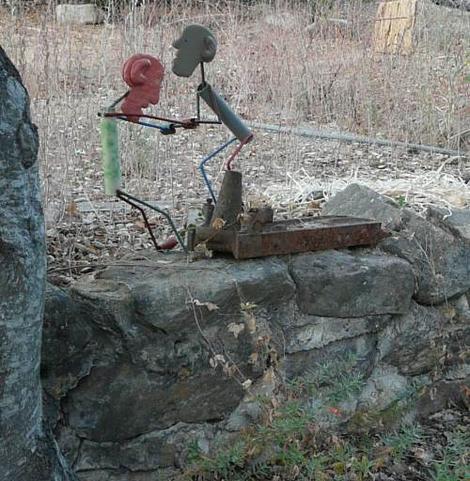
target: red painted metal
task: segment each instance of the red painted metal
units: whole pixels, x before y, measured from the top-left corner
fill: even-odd
[[[151,55],[143,54],[135,54],[128,59],[124,64],[122,71],[122,77],[130,89],[122,104],[121,108],[124,115],[131,121],[138,122],[143,113],[143,109],[149,106],[150,104],[155,105],[159,102],[161,85],[164,75],[164,68],[160,61]]]
[[[172,249],[178,245],[178,242],[175,236],[171,236],[163,242],[158,245],[160,246],[158,246],[160,250],[168,250]]]

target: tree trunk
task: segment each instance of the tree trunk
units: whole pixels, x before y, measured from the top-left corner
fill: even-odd
[[[42,394],[39,375],[41,336],[46,274],[44,224],[40,197],[39,176],[37,163],[38,137],[36,128],[31,122],[29,108],[29,98],[16,69],[0,46],[0,481],[62,481],[74,479],[74,475],[69,472],[53,438],[44,426],[42,412]]]

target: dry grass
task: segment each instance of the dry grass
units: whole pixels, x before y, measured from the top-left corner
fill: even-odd
[[[197,22],[207,25],[215,32],[220,45],[216,60],[207,68],[211,83],[226,95],[231,105],[247,119],[286,124],[313,124],[405,141],[463,148],[468,138],[470,84],[463,81],[469,70],[470,15],[421,2],[416,32],[417,50],[412,56],[404,57],[373,54],[371,43],[376,3],[331,1],[331,8],[317,10],[314,24],[309,2],[257,2],[249,6],[240,2],[194,2],[175,0],[170,8],[150,3],[139,7],[131,6],[127,12],[110,12],[107,23],[101,26],[65,27],[54,22],[54,2],[13,19],[5,9],[1,16],[0,42],[19,69],[31,95],[33,116],[40,129],[42,162],[46,207],[59,217],[70,200],[100,198],[101,188],[97,111],[125,90],[120,75],[120,66],[129,55],[138,51],[146,51],[160,58],[164,65],[170,66],[173,52],[169,46],[186,23]],[[201,182],[195,170],[198,160],[227,138],[226,132],[214,129],[161,138],[152,131],[122,127],[122,157],[127,189],[157,198],[177,200],[201,195]],[[287,136],[260,135],[255,143],[243,151],[242,164],[250,174],[248,192],[261,192],[260,184],[294,188],[296,173],[306,171],[304,178],[327,175],[318,160],[325,148],[329,160],[343,157],[348,150],[336,145],[329,147]],[[197,78],[182,81],[168,71],[158,112],[185,117],[194,111],[194,94]],[[389,176],[396,178],[405,166],[397,161]],[[344,176],[344,172],[331,168],[329,176]],[[347,24],[330,21],[331,17],[345,19]],[[434,163],[430,156],[423,156],[423,163]]]

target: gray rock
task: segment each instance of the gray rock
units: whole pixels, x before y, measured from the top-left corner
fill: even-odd
[[[295,288],[284,262],[274,259],[238,263],[232,260],[214,260],[209,263],[199,262],[188,265],[177,256],[169,255],[170,265],[156,262],[157,268],[139,266],[129,269],[112,268],[92,277],[83,278],[72,288],[71,299],[80,305],[81,312],[91,327],[87,330],[81,329],[83,319],[66,328],[75,352],[94,341],[95,356],[89,358],[91,369],[82,376],[76,374],[70,378],[79,380],[61,403],[70,426],[77,434],[94,442],[118,442],[160,429],[165,429],[179,422],[196,423],[225,420],[244,397],[244,391],[240,384],[246,379],[255,380],[261,376],[265,368],[263,355],[256,364],[251,361],[251,355],[259,349],[259,337],[270,337],[269,323],[262,319],[255,319],[254,326],[245,328],[246,319],[240,307],[241,303],[263,304],[263,309],[280,305],[293,296]],[[59,355],[71,360],[70,347],[65,343]],[[240,331],[234,334],[233,327],[241,326]],[[79,367],[70,366],[71,374]]]
[[[427,420],[429,416],[445,409],[459,407],[466,410],[470,409],[470,400],[466,391],[470,382],[470,375],[465,378],[453,380],[441,380],[434,383],[425,389],[423,393],[417,401],[416,410],[420,420]]]
[[[449,303],[455,310],[455,315],[457,319],[462,322],[470,322],[470,305],[468,297],[466,295],[462,295],[454,298],[449,301]]]
[[[338,193],[325,204],[322,210],[322,215],[341,215],[373,219],[381,222],[383,227],[389,230],[398,231],[402,229],[406,215],[406,211],[402,209],[392,200],[360,184],[351,184],[344,190]]]
[[[297,298],[300,309],[303,313],[319,316],[351,318],[394,313],[403,313],[407,312],[414,288],[414,281],[411,268],[408,263],[393,257],[369,254],[353,255],[345,251],[326,251],[301,255],[293,258],[291,264],[291,274],[297,286]]]
[[[75,24],[79,25],[94,24],[98,24],[102,23],[104,19],[104,12],[94,4],[90,3],[86,4],[60,4],[56,6],[56,18],[58,23],[65,24]]]
[[[98,470],[79,472],[78,475],[80,481],[175,481],[176,477],[176,474],[174,469],[137,472],[133,473],[122,468],[117,470]]]
[[[286,342],[285,351],[289,354],[301,351],[308,351],[314,349],[320,349],[330,344],[341,340],[355,338],[363,335],[377,332],[381,328],[385,327],[391,318],[391,316],[372,316],[365,318],[339,318],[308,316],[304,315],[302,318],[303,325],[289,328],[285,333]]]
[[[224,427],[228,431],[235,432],[254,424],[259,420],[264,412],[263,408],[260,402],[260,398],[272,398],[276,389],[280,383],[273,368],[268,368],[262,377],[254,383],[242,401],[232,413]]]
[[[68,291],[63,290],[52,285],[47,285],[43,331],[41,374],[44,388],[49,395],[58,400],[65,396],[67,392],[77,386],[80,380],[88,375],[104,348],[107,339],[94,325],[92,320],[98,316],[83,304],[74,300]]]
[[[226,430],[234,432],[237,432],[257,422],[261,417],[263,413],[262,407],[260,403],[256,401],[247,401],[249,402],[242,403],[233,411],[228,420],[225,426]]]
[[[417,288],[414,297],[418,303],[431,305],[442,303],[455,296],[466,292],[470,286],[470,246],[466,245],[448,233],[419,218],[415,218],[414,222],[409,223],[406,230],[381,242],[380,249],[406,259],[413,267],[415,274]]]
[[[158,375],[123,361],[119,364],[106,367],[96,367],[69,395],[62,405],[69,424],[81,437],[100,442],[112,441],[117,442],[144,434],[157,429],[164,429],[179,422],[198,423],[221,420],[236,408],[243,396],[243,390],[236,380],[224,374],[220,369],[216,370],[210,368],[207,352],[206,362],[190,369],[180,365],[180,373],[170,371],[165,375]]]
[[[409,382],[407,378],[399,373],[395,367],[384,365],[380,365],[375,368],[368,380],[362,392],[359,397],[358,404],[358,409],[365,411],[374,410],[382,411],[398,400],[402,399],[407,393],[409,386]]]
[[[470,209],[445,209],[434,207],[428,209],[427,215],[429,219],[436,223],[441,227],[450,231],[456,236],[465,241],[470,241]]]
[[[179,458],[184,457],[189,445],[194,442],[205,449],[214,438],[217,426],[213,424],[189,425],[180,422],[168,429],[150,432],[130,440],[122,441],[120,443],[106,442],[101,443],[85,440],[81,443],[79,456],[75,463],[75,467],[78,473],[103,470],[125,470],[129,472],[135,472],[139,471],[148,472],[180,464]]]
[[[443,355],[442,346],[445,341],[444,336],[445,329],[449,321],[439,309],[412,303],[410,312],[402,316],[398,316],[394,321],[390,323],[381,335],[378,344],[379,358],[385,362],[398,368],[400,373],[407,375],[416,375],[428,372],[438,365],[440,357]]]
[[[298,351],[286,356],[282,364],[282,368],[287,378],[291,379],[304,376],[310,370],[315,370],[317,364],[321,364],[337,359],[342,359],[346,356],[350,355],[357,359],[357,368],[364,373],[370,372],[375,362],[377,350],[376,351],[377,338],[377,334],[366,334],[362,336],[341,340],[327,345],[321,349],[314,349],[307,351]]]
[[[439,304],[452,297],[463,293],[470,288],[470,244],[460,237],[455,237],[450,231],[421,218],[409,210],[401,208],[385,197],[380,195],[364,186],[355,184],[349,186],[326,204],[322,213],[338,215],[348,215],[371,218],[382,222],[386,228],[394,231],[393,236],[382,241],[379,246],[382,250],[407,260],[413,267],[416,278],[416,286],[415,299],[422,304]]]
[[[260,260],[253,260],[248,263],[245,261],[241,263],[232,264],[228,272],[234,277],[240,299],[244,302],[254,303],[260,306],[269,307],[282,304],[290,299],[294,297],[296,287],[289,274],[287,266],[285,262],[276,258],[269,258]]]

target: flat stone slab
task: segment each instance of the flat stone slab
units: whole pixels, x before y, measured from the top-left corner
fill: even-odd
[[[383,255],[363,254],[354,255],[347,251],[325,251],[296,256],[292,259],[290,270],[297,287],[297,302],[302,312],[312,315],[339,318],[363,317],[374,315],[407,313],[414,288],[414,278],[410,264],[398,258]]]
[[[91,3],[87,4],[60,4],[56,6],[56,18],[58,23],[67,24],[76,24],[80,25],[93,24],[99,24],[103,22],[104,18],[104,14],[102,10],[98,8],[95,4]]]

